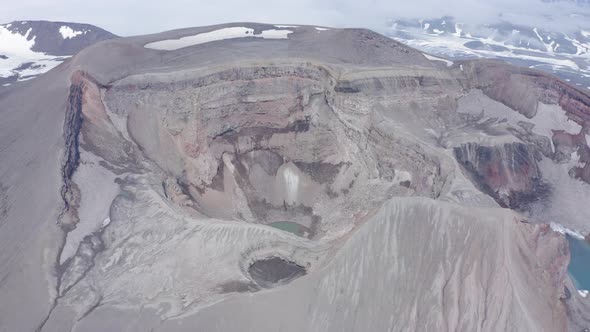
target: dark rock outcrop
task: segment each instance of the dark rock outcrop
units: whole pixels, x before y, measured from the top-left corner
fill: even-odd
[[[548,187],[542,181],[542,176],[537,165],[537,160],[535,155],[528,146],[522,143],[514,143],[491,147],[479,145],[475,143],[467,143],[453,149],[455,156],[459,162],[470,174],[472,178],[482,190],[490,195],[502,206],[514,209],[523,209],[528,204],[544,197],[547,193]]]

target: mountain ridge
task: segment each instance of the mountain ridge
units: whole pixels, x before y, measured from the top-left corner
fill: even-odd
[[[535,68],[554,74],[571,83],[580,87],[590,89],[590,28],[564,32],[538,28],[522,24],[517,24],[506,21],[492,24],[462,24],[449,15],[441,18],[427,19],[392,20],[387,34],[392,37],[409,45],[434,54],[443,55],[452,58],[495,58],[524,67]]]
[[[15,82],[34,78],[56,66],[82,49],[99,41],[118,37],[117,36],[98,27],[88,24],[65,22],[43,21],[15,21],[8,23],[0,24],[0,89],[4,86],[9,86]]]

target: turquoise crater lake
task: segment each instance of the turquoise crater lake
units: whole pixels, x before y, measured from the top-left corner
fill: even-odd
[[[269,226],[294,234],[298,236],[305,237],[309,237],[311,233],[311,231],[306,227],[297,223],[286,221],[280,221],[278,222],[274,222],[269,224]]]
[[[590,245],[587,241],[575,238],[567,234],[567,237],[569,244],[571,256],[571,260],[568,267],[568,271],[577,289],[582,290],[590,290]]]

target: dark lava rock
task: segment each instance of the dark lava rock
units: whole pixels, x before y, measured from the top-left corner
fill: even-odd
[[[541,180],[541,176],[534,153],[526,144],[518,143],[505,144],[491,147],[479,145],[475,143],[468,143],[454,149],[455,158],[468,173],[481,190],[491,196],[502,206],[520,210],[525,209],[528,204],[545,197],[549,189]]]

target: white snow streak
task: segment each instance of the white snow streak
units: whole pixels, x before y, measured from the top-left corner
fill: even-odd
[[[296,203],[297,201],[299,189],[299,175],[288,167],[283,170],[283,177],[285,182],[287,195],[287,203]]]
[[[453,65],[453,61],[452,61],[445,59],[437,57],[423,53],[423,54],[428,60],[433,61],[441,61],[447,64],[445,65],[448,67],[449,67]]]
[[[578,232],[568,228],[560,224],[551,221],[550,225],[551,229],[555,232],[565,235],[569,235],[580,240],[584,240],[584,236]]]
[[[160,50],[176,50],[182,48],[206,43],[216,41],[228,39],[248,37],[254,37],[268,39],[287,39],[289,34],[294,32],[291,30],[281,30],[271,29],[262,31],[260,34],[254,34],[254,29],[243,27],[231,27],[229,28],[225,28],[190,36],[183,37],[178,39],[171,39],[158,41],[146,44],[145,48]]]
[[[399,41],[411,46],[430,53],[445,54],[451,57],[460,56],[469,56],[499,58],[515,58],[534,61],[544,64],[552,65],[570,69],[577,72],[590,74],[590,68],[582,68],[573,60],[584,54],[590,52],[590,45],[585,46],[579,43],[572,41],[578,49],[578,54],[566,57],[562,54],[560,58],[552,57],[548,57],[547,53],[531,51],[530,49],[514,46],[501,41],[497,41],[491,38],[486,38],[474,39],[468,34],[464,34],[464,37],[460,37],[453,34],[440,35],[432,34],[421,34],[419,38],[407,40],[403,39]],[[478,40],[489,45],[500,46],[509,50],[504,51],[474,50],[465,46],[465,43],[472,40]]]
[[[103,229],[109,225],[111,221],[110,217],[108,217],[104,219],[101,225],[100,229]]]

